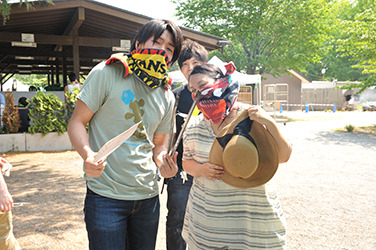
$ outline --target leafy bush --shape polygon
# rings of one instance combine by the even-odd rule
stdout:
[[[79,94],[80,90],[79,88],[75,87],[73,89],[73,93],[69,91],[68,90],[65,94],[66,98],[66,102],[67,118],[67,122],[68,122],[72,115],[75,107],[75,104],[77,100],[77,95]]]
[[[62,134],[66,132],[67,124],[64,118],[66,113],[63,102],[59,100],[57,96],[53,94],[46,94],[42,91],[38,91],[35,96],[31,100],[29,106],[29,116],[33,123],[33,125],[29,127],[29,132],[33,134],[36,133],[42,133],[43,136],[51,132],[57,132],[58,134]]]
[[[20,119],[18,111],[14,104],[14,97],[12,93],[13,92],[8,91],[7,93],[6,91],[5,97],[6,105],[3,114],[2,120],[5,132],[8,133],[17,133],[18,130],[21,125],[20,123]]]
[[[353,125],[349,124],[350,125],[346,125],[345,128],[348,132],[353,132],[355,128]]]

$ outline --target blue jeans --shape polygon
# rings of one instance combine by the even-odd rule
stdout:
[[[168,191],[167,207],[168,211],[166,225],[166,234],[167,250],[180,250],[178,249],[186,250],[186,244],[181,235],[184,222],[185,211],[187,202],[192,184],[193,177],[188,175],[188,180],[183,185],[183,181],[179,175],[172,180],[167,180],[167,193]]]
[[[136,249],[147,250],[154,250],[155,248],[158,226],[160,205],[158,196],[149,199],[132,201],[126,200],[120,200],[104,197],[95,193],[89,189],[87,189],[84,208],[86,228],[88,233],[89,245],[89,249],[112,250]]]

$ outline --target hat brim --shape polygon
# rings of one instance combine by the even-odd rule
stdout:
[[[264,126],[254,121],[249,134],[254,140],[258,150],[259,162],[257,169],[251,177],[247,178],[234,177],[227,171],[222,159],[223,149],[216,139],[214,141],[210,151],[209,162],[224,167],[224,174],[220,179],[224,182],[232,186],[240,188],[250,188],[262,185],[268,182],[274,175],[278,169],[279,159],[276,143],[271,135],[264,127]],[[247,110],[243,110],[230,124],[225,127],[218,133],[217,137],[221,137],[227,134],[233,133],[235,126],[240,122],[249,117]]]

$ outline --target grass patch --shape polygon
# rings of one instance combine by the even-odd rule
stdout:
[[[348,132],[353,132],[355,128],[356,127],[350,124],[348,125],[346,125],[345,128]]]
[[[356,126],[351,125],[347,125],[343,128],[337,129],[336,131],[353,132],[368,133],[372,134],[376,134],[376,124],[369,126],[354,127]]]

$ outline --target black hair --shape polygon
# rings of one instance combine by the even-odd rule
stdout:
[[[189,80],[191,76],[197,74],[202,74],[206,75],[215,80],[217,80],[225,77],[220,68],[212,64],[202,64],[204,65],[199,65],[195,66],[189,76]]]
[[[71,72],[68,77],[69,77],[70,82],[72,82],[76,80],[77,80],[76,76],[74,72]]]
[[[183,63],[187,60],[191,59],[193,57],[197,60],[201,62],[203,64],[207,63],[208,59],[208,53],[206,49],[203,46],[196,42],[189,39],[187,39],[183,42],[181,54],[178,60],[179,67],[181,68]]]
[[[29,89],[29,91],[37,91],[37,88],[34,86],[30,86]]]
[[[28,105],[28,102],[26,97],[20,97],[18,101],[19,103],[20,104],[25,107]]]
[[[133,41],[131,47],[131,51],[136,50],[136,41],[140,44],[145,43],[149,38],[154,37],[154,39],[158,39],[162,34],[166,29],[172,34],[174,47],[173,59],[169,58],[171,62],[171,66],[179,57],[181,52],[183,37],[182,33],[179,27],[174,23],[168,20],[155,20],[150,21],[143,26],[139,31]]]

